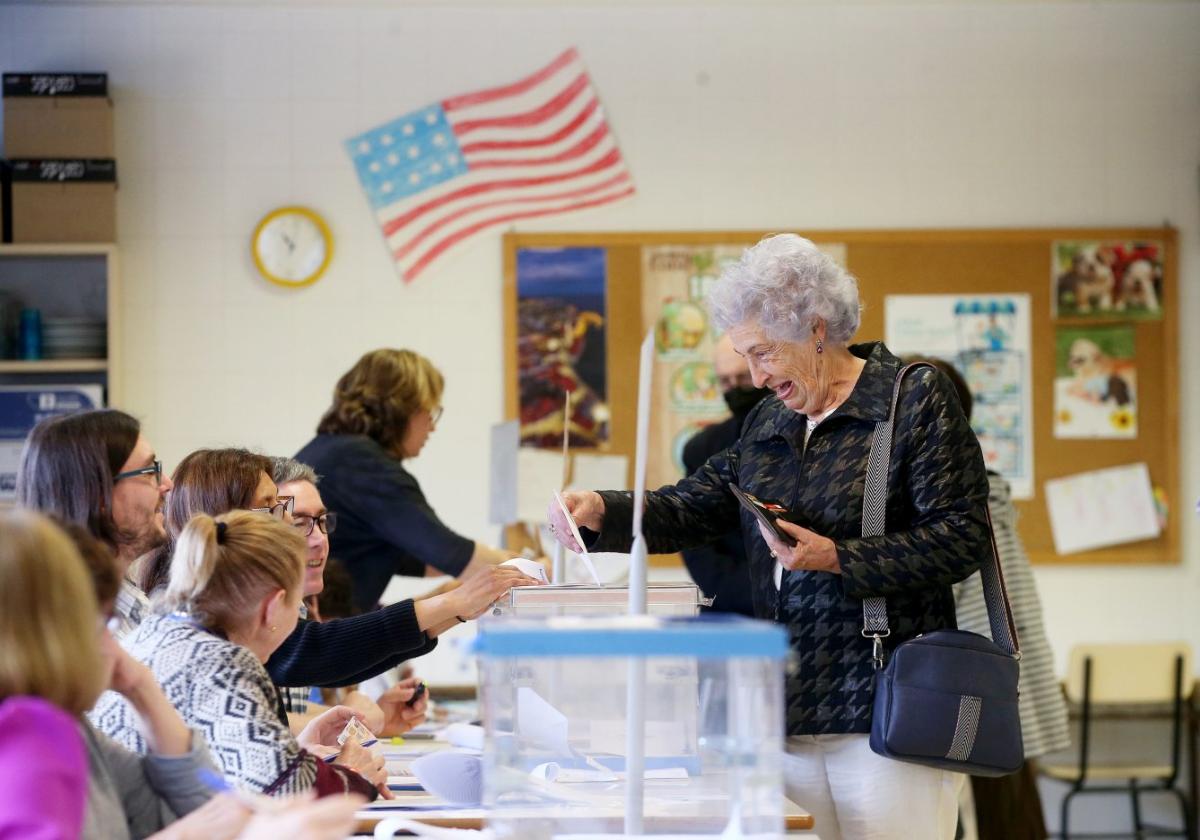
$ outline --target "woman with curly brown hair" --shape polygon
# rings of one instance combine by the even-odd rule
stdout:
[[[316,436],[294,457],[311,466],[321,478],[321,493],[328,507],[339,512],[338,529],[330,535],[331,551],[348,569],[354,584],[353,601],[360,610],[375,607],[393,575],[424,576],[428,567],[456,577],[509,559],[513,554],[463,537],[446,526],[429,505],[415,477],[402,464],[418,455],[440,418],[444,378],[428,359],[410,350],[382,348],[364,354],[336,384],[332,404],[319,423]]]

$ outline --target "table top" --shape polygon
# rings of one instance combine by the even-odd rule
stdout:
[[[439,738],[434,740],[407,740],[400,744],[382,744],[390,773],[406,778],[392,780],[411,782],[402,789],[394,790],[395,800],[379,800],[358,812],[357,833],[371,833],[378,822],[389,817],[401,817],[440,827],[468,829],[482,829],[488,821],[489,811],[481,807],[462,808],[452,805],[420,788],[407,769],[414,759],[429,752],[452,748]],[[644,793],[646,830],[655,832],[721,834],[713,825],[725,820],[729,809],[724,782],[710,775],[679,779],[646,779]],[[522,810],[505,808],[505,820],[527,820],[549,822],[554,831],[620,833],[624,826],[624,795],[622,786],[602,782],[561,785],[564,802],[536,804]],[[813,817],[796,804],[785,798],[782,803],[785,830],[790,832],[813,829]]]
[[[658,833],[704,832],[719,835],[720,831],[712,831],[715,812],[705,816],[701,801],[695,796],[701,787],[696,780],[678,780],[662,781],[647,780],[645,788],[645,822],[647,831]],[[452,828],[481,829],[488,820],[489,811],[481,807],[455,807],[424,791],[397,791],[395,800],[379,800],[358,813],[358,831],[370,833],[379,821],[390,816],[400,816],[427,824]],[[606,798],[591,791],[584,804],[569,803],[505,810],[505,821],[527,820],[552,823],[556,831],[564,832],[610,833],[624,829],[624,796],[619,790]],[[811,815],[789,800],[783,799],[784,829],[790,831],[812,829],[814,825]],[[589,786],[571,785],[573,790]],[[728,807],[721,802],[720,809]]]

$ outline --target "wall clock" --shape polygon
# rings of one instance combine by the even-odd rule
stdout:
[[[329,264],[333,251],[333,240],[329,227],[322,217],[309,208],[297,206],[280,207],[269,213],[259,222],[252,236],[251,248],[255,264],[259,272],[269,281],[290,288],[306,286],[318,280]]]

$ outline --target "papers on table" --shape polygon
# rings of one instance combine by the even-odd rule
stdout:
[[[1087,472],[1047,481],[1045,485],[1047,505],[1057,554],[1066,554],[1158,537],[1160,532],[1147,465],[1142,463]]]

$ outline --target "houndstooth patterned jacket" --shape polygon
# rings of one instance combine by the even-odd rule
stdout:
[[[870,732],[873,692],[872,642],[862,637],[862,598],[886,595],[891,633],[887,649],[926,631],[956,626],[952,584],[970,575],[990,551],[985,512],[989,489],[981,450],[948,380],[933,368],[918,368],[907,374],[900,396],[888,485],[886,535],[872,539],[860,536],[866,465],[875,423],[888,415],[899,362],[880,341],[849,348],[867,363],[850,397],[814,429],[805,445],[806,418],[769,396],[748,416],[740,440],[687,479],[647,494],[643,529],[650,552],[670,552],[701,544],[740,525],[746,545],[756,616],[788,625],[794,665],[787,679],[787,735]],[[761,499],[786,506],[791,520],[835,541],[842,574],[785,570],[779,591],[773,581],[774,563],[750,513],[743,511],[727,486],[733,483]],[[606,508],[602,533],[584,535],[593,551],[628,551],[631,543],[632,497],[628,492],[601,492]]]

